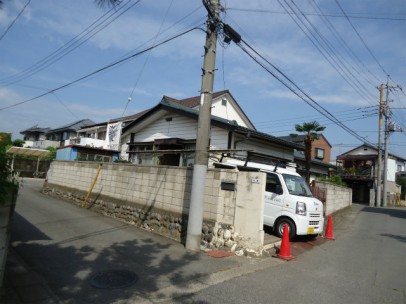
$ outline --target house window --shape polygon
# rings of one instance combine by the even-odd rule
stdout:
[[[99,132],[97,136],[98,139],[102,140],[106,140],[106,131],[101,131],[103,132]]]
[[[320,148],[316,148],[315,151],[315,158],[318,159],[323,160],[325,155],[325,150]]]
[[[397,172],[403,171],[402,170],[402,166],[401,165],[397,165]]]

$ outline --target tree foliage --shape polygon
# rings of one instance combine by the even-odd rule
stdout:
[[[48,160],[50,161],[56,159],[56,148],[51,146],[47,146],[45,150],[47,150],[51,153],[47,153],[49,154],[41,159],[42,160]]]
[[[320,181],[324,181],[330,183],[345,187],[347,187],[347,184],[342,180],[341,176],[337,175],[333,175],[335,176],[327,177],[322,177],[321,176]]]
[[[324,131],[325,127],[320,125],[317,121],[313,121],[311,122],[304,122],[302,125],[298,124],[295,125],[295,130],[300,133],[305,133],[305,137],[304,141],[305,147],[305,163],[306,173],[305,180],[309,185],[310,179],[311,156],[312,146],[312,142],[320,137],[320,132]]]
[[[9,158],[7,154],[7,148],[11,143],[11,133],[0,133],[0,204],[7,202],[7,194],[11,191],[15,192],[18,191],[18,182],[12,169],[10,165]]]
[[[402,176],[397,176],[396,181],[397,184],[401,186],[401,199],[404,200],[406,196],[406,177]]]
[[[23,147],[23,146],[25,142],[24,140],[20,139],[15,139],[12,144],[14,146],[19,147]]]

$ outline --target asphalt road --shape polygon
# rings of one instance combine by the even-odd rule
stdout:
[[[308,303],[351,304],[390,304],[406,304],[406,208],[372,208],[354,204],[352,212],[347,214],[341,221],[340,226],[333,232],[337,240],[327,242],[299,256],[296,260],[272,267],[213,286],[201,291],[193,296],[184,297],[166,303],[259,303],[304,304]]]
[[[12,244],[15,250],[35,272],[41,276],[62,303],[231,303],[325,303],[334,304],[387,303],[406,304],[406,208],[373,208],[356,205],[339,219],[340,224],[334,227],[335,241],[322,242],[288,263],[275,258],[255,259],[232,257],[220,259],[213,259],[204,254],[189,252],[181,245],[175,242],[59,200],[40,194],[41,181],[27,179],[19,194],[12,234]],[[89,283],[101,271],[116,269],[129,270],[137,274],[137,282],[127,288],[113,289],[97,289]]]

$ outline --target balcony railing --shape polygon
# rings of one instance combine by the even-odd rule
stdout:
[[[358,167],[346,168],[342,168],[340,171],[340,175],[345,178],[358,178],[363,179],[372,178],[373,176],[373,168],[370,166],[366,166],[368,167]]]
[[[105,144],[105,140],[96,139],[92,138],[82,137],[75,137],[77,138],[73,138],[66,140],[65,141],[65,145],[76,145],[92,147],[97,148],[103,148]]]

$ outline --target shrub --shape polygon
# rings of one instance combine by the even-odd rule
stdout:
[[[347,184],[340,178],[342,177],[338,175],[334,175],[334,176],[328,178],[324,177],[320,178],[320,181],[323,181],[338,185],[340,186],[347,187]]]
[[[10,165],[10,158],[7,156],[6,149],[7,146],[11,140],[11,134],[2,133],[0,137],[0,204],[8,203],[10,196],[13,200],[16,196],[18,189],[19,185],[17,177],[15,173],[12,169]]]

